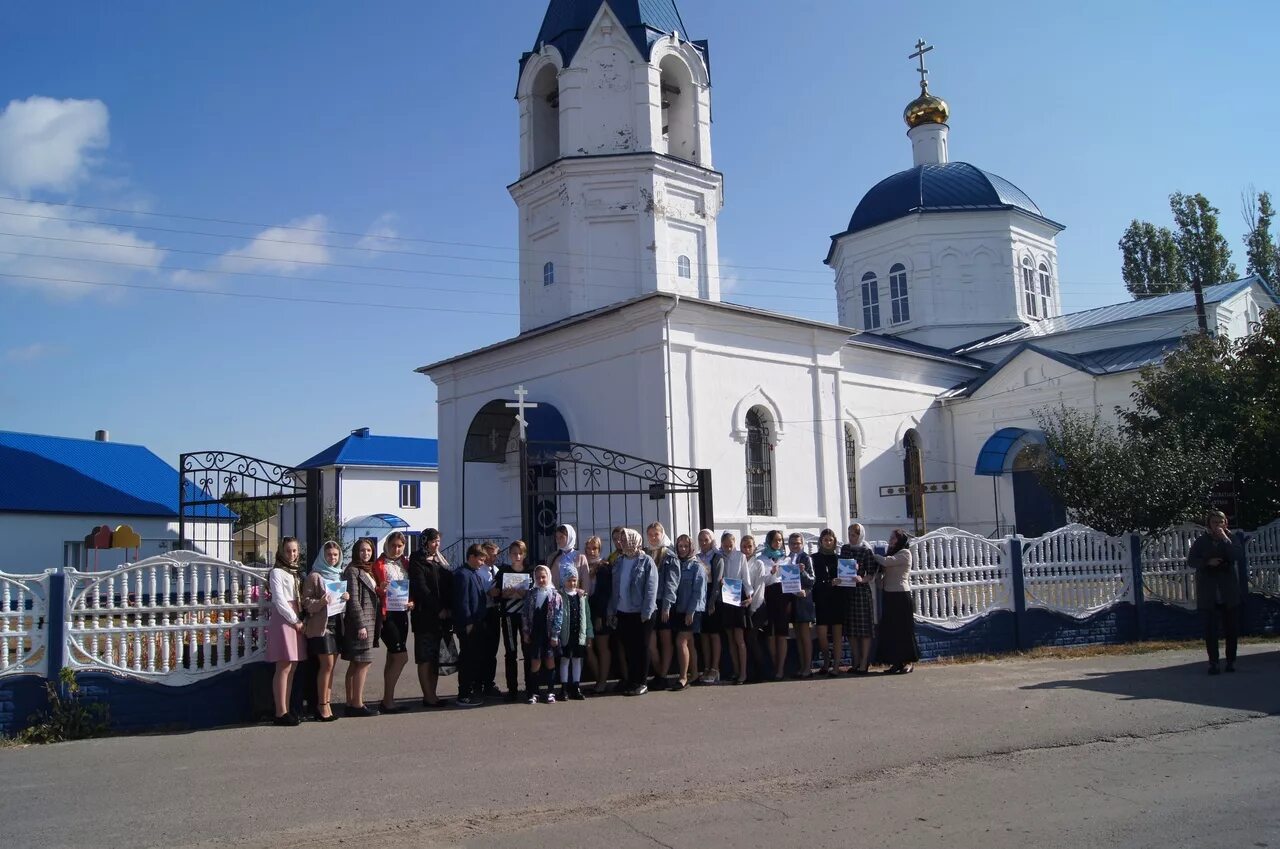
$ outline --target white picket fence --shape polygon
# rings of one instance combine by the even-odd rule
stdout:
[[[1196,603],[1194,570],[1187,566],[1187,557],[1194,541],[1205,532],[1205,528],[1197,525],[1185,525],[1171,530],[1157,537],[1144,539],[1142,553],[1142,570],[1144,594],[1147,599],[1187,608],[1194,608]]]
[[[958,628],[994,610],[1013,610],[1013,585],[1007,541],[998,542],[955,528],[948,527],[936,530],[915,540],[912,545],[913,565],[909,576],[918,619]]]
[[[1071,524],[1034,540],[1024,542],[1022,553],[1023,574],[1027,606],[1059,611],[1083,619],[1115,603],[1133,600],[1131,552],[1128,538],[1107,536],[1083,525]]]
[[[1280,519],[1259,529],[1245,546],[1249,571],[1250,591],[1273,596],[1280,596]]]
[[[102,670],[179,686],[262,658],[265,647],[265,571],[189,552],[179,551],[134,562],[108,573],[94,574],[68,570],[66,665],[79,670]]]
[[[47,668],[46,632],[42,625],[47,612],[47,577],[0,573],[0,677],[26,673],[44,674]]]

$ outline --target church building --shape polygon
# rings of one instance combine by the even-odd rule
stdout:
[[[904,110],[912,165],[869,188],[824,260],[834,274],[837,311],[828,323],[731,303],[721,298],[717,230],[725,180],[713,163],[709,45],[689,38],[674,0],[552,0],[531,50],[522,56],[516,94],[519,110],[519,173],[509,190],[517,208],[520,255],[520,333],[511,339],[419,368],[438,386],[440,521],[446,540],[531,538],[540,553],[557,523],[576,524],[581,539],[623,524],[635,527],[659,517],[674,536],[703,526],[736,531],[841,529],[856,519],[878,540],[896,525],[918,530],[953,524],[977,533],[1042,533],[1066,520],[1029,471],[1042,445],[1034,411],[1061,404],[1105,412],[1126,402],[1138,369],[1159,360],[1197,326],[1192,295],[1182,293],[1063,315],[1055,237],[1063,229],[1016,184],[950,155],[948,105],[929,91],[923,41],[917,45],[921,93]],[[1210,325],[1235,337],[1277,297],[1253,277],[1205,290]]]

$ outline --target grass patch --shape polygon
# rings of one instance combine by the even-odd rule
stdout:
[[[1174,650],[1202,650],[1204,645],[1202,640],[1154,640],[1112,645],[1089,645],[1065,647],[1038,647],[1033,649],[996,654],[992,653],[965,655],[944,657],[927,661],[932,666],[967,664],[981,662],[1019,660],[1060,660],[1113,656],[1141,655]],[[1280,644],[1280,636],[1240,637],[1239,645]]]

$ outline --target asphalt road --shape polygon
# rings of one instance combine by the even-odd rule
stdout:
[[[918,668],[914,675],[694,689],[630,699],[613,696],[551,706],[499,705],[279,728],[265,726],[0,750],[0,844],[8,849],[31,847],[448,847],[783,847],[1178,847],[1280,847],[1280,649],[1263,644],[1246,648],[1238,674],[1207,678],[1198,653],[1185,652],[1061,661],[1011,661]]]

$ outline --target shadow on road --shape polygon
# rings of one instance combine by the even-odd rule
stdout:
[[[1183,663],[1162,668],[1090,673],[1081,678],[1058,680],[1023,686],[1023,690],[1048,690],[1071,689],[1113,694],[1129,700],[1153,699],[1270,714],[1280,714],[1280,650],[1243,655],[1239,658],[1236,673],[1212,676],[1206,675],[1207,661]]]

